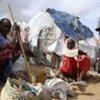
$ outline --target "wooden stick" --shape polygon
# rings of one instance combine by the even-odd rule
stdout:
[[[13,15],[12,10],[10,5],[8,5],[10,13],[13,23],[15,23],[15,20]]]
[[[78,62],[79,58],[78,56],[77,59],[77,81],[80,81],[80,77],[79,66],[79,60]]]
[[[20,46],[21,50],[23,54],[26,66],[27,72],[28,72],[29,80],[32,84],[32,80],[30,71],[30,67],[26,57],[22,43],[21,37],[20,34],[17,34],[18,39]],[[10,5],[8,5],[9,9],[12,19],[13,23],[15,23],[15,20],[13,15],[12,10]]]
[[[80,77],[79,66],[80,68],[79,63],[79,53],[77,56],[77,81],[80,81]],[[78,51],[79,49],[79,40],[77,40],[77,41]],[[79,35],[78,36],[79,38]]]

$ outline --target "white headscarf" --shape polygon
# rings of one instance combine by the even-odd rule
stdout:
[[[75,47],[72,49],[70,49],[67,47],[68,43],[67,43],[70,38],[68,38],[65,42],[64,46],[63,55],[64,55],[68,57],[77,57],[78,55],[78,47],[75,43]]]

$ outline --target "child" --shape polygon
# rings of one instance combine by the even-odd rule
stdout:
[[[73,39],[69,38],[65,41],[65,47],[63,48],[65,48],[63,52],[63,61],[61,67],[61,71],[63,75],[68,76],[74,76],[75,75],[76,77],[78,72],[79,74],[78,79],[76,80],[81,80],[82,77],[85,76],[90,67],[90,60],[87,55],[88,54],[84,53],[81,49],[80,51],[76,45],[75,41]]]

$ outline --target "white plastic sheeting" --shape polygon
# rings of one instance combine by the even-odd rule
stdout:
[[[28,24],[28,25],[30,28],[29,34],[30,33],[28,40],[29,38],[29,42],[31,49],[31,51],[34,52],[36,47],[37,49],[38,47],[38,39],[42,40],[41,41],[40,43],[42,44],[40,45],[41,47],[40,49],[45,51],[46,50],[48,49],[49,52],[49,48],[51,52],[51,48],[52,47],[48,48],[51,44],[55,43],[56,43],[56,45],[62,45],[61,43],[59,44],[57,44],[57,40],[58,41],[61,41],[62,37],[61,31],[54,22],[50,16],[47,12],[41,12],[38,14],[33,18],[32,18]],[[55,50],[55,46],[56,48],[55,44],[54,45],[52,48],[52,50],[56,52],[60,52],[58,50],[62,49],[60,48],[61,49],[56,49],[56,51]],[[61,52],[60,53],[61,55]]]
[[[88,39],[79,41],[79,45],[80,43],[79,48],[81,49],[85,52],[93,59],[96,57],[96,50],[95,52],[96,46],[97,46],[94,38],[90,38]]]
[[[62,56],[63,54],[64,43],[62,39],[55,41],[54,43],[47,48],[47,51],[56,53],[58,55]]]
[[[27,70],[25,64],[24,58],[21,56],[20,56],[13,65],[12,72],[21,71],[26,72]]]

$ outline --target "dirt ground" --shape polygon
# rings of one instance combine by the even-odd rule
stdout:
[[[86,79],[83,79],[87,82],[87,86],[85,87],[81,87],[75,86],[74,91],[75,89],[76,96],[74,97],[68,97],[68,100],[100,100],[100,74],[97,74],[99,73],[92,71],[87,72],[90,74],[86,76]],[[46,78],[46,76],[45,78],[42,74],[44,71],[44,67],[42,66],[38,66],[38,72],[41,74],[39,75],[43,77],[38,80],[39,81],[40,81],[44,82]],[[35,67],[31,66],[32,69],[36,71],[37,71],[37,66],[33,66]]]
[[[79,87],[77,86],[74,88],[76,95],[75,97],[68,97],[68,100],[100,100],[100,74],[97,74],[99,73],[92,71],[87,72],[90,74],[86,76],[86,79],[83,79],[86,81],[87,85],[86,87]],[[39,81],[40,81],[44,82],[46,78],[46,77],[43,76],[44,70],[44,66],[38,66],[38,71],[40,74],[39,75],[43,77],[38,80]],[[37,71],[37,66],[33,66],[35,67],[31,66],[32,69],[36,71]]]
[[[89,75],[88,79],[84,80],[87,82],[87,86],[82,88],[86,90],[82,91],[81,87],[79,90],[78,86],[75,91],[76,92],[76,96],[74,97],[69,97],[68,100],[100,100],[100,76],[97,72],[91,71],[89,72],[90,76]]]
[[[100,100],[100,74],[98,74],[98,73],[93,71],[89,71],[89,76],[86,77],[86,79],[83,79],[87,82],[87,86],[85,87],[79,87],[77,86],[74,88],[76,95],[75,97],[68,97],[68,100]],[[31,68],[32,70],[30,71],[37,71],[38,68],[38,71],[39,75],[37,75],[38,79],[39,82],[40,80],[43,84],[46,78],[43,73],[44,73],[44,67],[42,66],[31,66]],[[0,85],[0,91],[2,89],[3,85]],[[35,74],[34,72],[33,74]],[[40,77],[41,75],[41,79]]]

